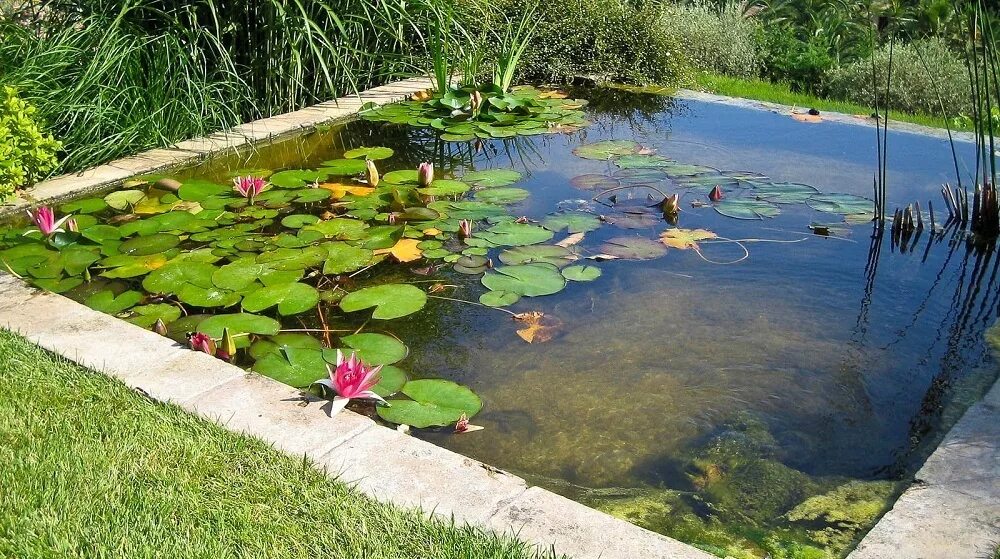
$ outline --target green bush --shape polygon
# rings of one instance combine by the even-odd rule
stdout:
[[[944,107],[944,116],[952,116],[969,113],[971,109],[968,76],[964,63],[941,38],[929,38],[906,44],[896,44],[893,49],[891,85],[889,91],[889,102],[892,109],[908,112],[942,115],[942,102]],[[871,59],[859,61],[831,70],[827,77],[827,91],[830,96],[869,106],[874,106],[874,95]],[[885,92],[885,85],[889,59],[889,49],[887,45],[874,53],[877,80],[880,85],[880,103]]]
[[[634,84],[649,84],[676,85],[690,83],[692,74],[683,52],[683,46],[678,37],[665,33],[660,26],[661,8],[654,2],[629,2],[622,0],[571,0],[564,2],[542,2],[537,5],[538,28],[524,55],[519,79],[551,82],[566,81],[578,76]],[[501,13],[516,14],[534,4],[536,0],[499,0],[491,3],[491,8]]]
[[[669,5],[663,9],[663,26],[668,34],[678,37],[683,45],[684,53],[695,69],[745,79],[759,78],[762,67],[757,38],[759,24],[754,18],[744,16],[739,5],[733,4],[719,11],[705,4],[699,3],[691,6]]]
[[[774,82],[788,83],[793,91],[806,92],[818,95],[823,93],[825,75],[836,64],[830,49],[822,38],[812,37],[807,41],[800,40],[792,29],[785,27],[761,27],[757,38],[760,44],[763,69],[762,77]]]
[[[11,87],[4,87],[0,93],[0,202],[12,195],[16,189],[30,185],[54,170],[58,164],[56,153],[62,145],[49,134],[45,134],[35,116],[36,109],[19,97],[16,90]]]

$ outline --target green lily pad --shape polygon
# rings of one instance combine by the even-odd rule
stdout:
[[[421,194],[429,196],[446,196],[462,194],[469,190],[469,185],[461,181],[445,179],[433,180],[429,187],[416,189]]]
[[[383,175],[382,180],[387,183],[396,184],[417,183],[419,179],[417,170],[395,170],[386,173]]]
[[[487,230],[475,233],[473,238],[466,240],[481,239],[493,246],[522,246],[536,244],[550,240],[553,236],[552,231],[539,226],[527,224],[521,224],[511,221],[506,221],[497,224]]]
[[[242,302],[243,311],[254,313],[276,306],[278,313],[284,316],[302,313],[315,307],[319,301],[319,292],[313,287],[304,283],[292,282],[263,287],[245,296]]]
[[[176,235],[161,233],[156,233],[151,235],[137,237],[124,241],[118,248],[119,252],[126,255],[141,256],[162,253],[177,246],[180,242],[180,238]]]
[[[178,306],[162,303],[151,304],[132,307],[129,311],[132,315],[125,319],[130,323],[135,324],[144,328],[150,328],[158,319],[167,325],[181,317],[182,311]]]
[[[284,346],[273,352],[268,353],[257,359],[251,368],[253,371],[288,385],[299,388],[307,387],[317,380],[328,377],[327,363],[322,348],[304,348],[289,346]]]
[[[121,238],[121,234],[117,226],[103,224],[98,224],[82,229],[81,230],[81,236],[97,243],[102,244],[106,241],[111,240],[115,240]]]
[[[217,269],[212,276],[212,283],[217,287],[234,291],[242,292],[258,281],[266,285],[274,285],[297,281],[303,274],[303,270],[299,269],[287,270],[277,270],[267,263],[258,263],[255,257],[251,256],[238,259]]]
[[[345,243],[336,242],[334,243],[327,243],[323,245],[328,252],[328,257],[324,264],[323,269],[323,274],[342,274],[352,272],[360,269],[371,264],[374,258],[374,254],[372,250],[352,246]]]
[[[583,233],[595,230],[601,227],[601,222],[599,218],[592,214],[581,212],[566,212],[547,215],[541,222],[542,226],[552,231],[557,232],[565,229],[570,233]]]
[[[367,170],[367,166],[364,160],[352,159],[337,159],[323,162],[322,168],[318,170],[328,175],[335,175],[344,176],[355,175],[363,173]]]
[[[378,160],[390,158],[394,153],[393,149],[386,147],[361,147],[346,151],[343,156],[344,158],[351,159],[359,158],[373,160]]]
[[[600,252],[624,259],[641,260],[652,259],[662,256],[667,253],[667,248],[661,243],[654,240],[641,237],[617,237],[608,240],[599,248]]]
[[[280,333],[265,339],[259,339],[253,342],[249,349],[249,353],[250,357],[256,360],[262,359],[265,355],[278,352],[284,347],[289,347],[301,349],[310,349],[323,350],[322,342],[318,339],[310,335],[303,333]]]
[[[182,182],[181,186],[176,195],[183,200],[195,202],[201,202],[211,197],[227,195],[233,191],[232,185],[222,185],[210,181],[199,179],[189,179]]]
[[[628,154],[614,159],[615,165],[622,169],[637,168],[659,168],[670,167],[677,164],[676,162],[664,156],[655,154]]]
[[[112,290],[105,289],[88,297],[84,302],[85,305],[95,310],[109,314],[115,315],[131,308],[138,304],[143,299],[143,295],[140,291],[129,290],[116,296]]]
[[[66,203],[59,208],[65,214],[90,214],[100,212],[109,207],[103,198],[85,198]]]
[[[374,250],[391,248],[402,238],[404,231],[404,226],[390,226],[374,226],[365,230],[362,238],[357,240],[356,244],[362,248]]]
[[[335,218],[302,227],[305,230],[309,230],[321,232],[325,236],[329,238],[334,238],[342,240],[357,240],[363,238],[365,234],[364,230],[368,228],[367,224],[361,220],[346,218]]]
[[[488,266],[488,259],[481,255],[464,255],[456,260],[453,267],[457,272],[465,274],[474,275],[484,272]]]
[[[402,342],[388,335],[376,333],[360,333],[343,337],[339,340],[349,349],[341,351],[348,355],[352,349],[366,365],[386,365],[395,363],[405,358],[408,354],[408,349]]]
[[[271,268],[276,270],[299,271],[323,263],[327,257],[327,252],[324,248],[316,246],[301,248],[279,248],[275,250],[261,253],[256,258],[256,263],[267,264]]]
[[[197,307],[225,307],[234,305],[240,301],[241,296],[233,291],[217,287],[212,280],[213,275],[219,268],[211,264],[194,260],[187,259],[173,262],[150,273],[143,281],[143,288],[147,291],[153,293],[176,294],[177,298],[183,302]]]
[[[536,263],[520,265],[502,266],[484,275],[481,281],[484,286],[494,291],[500,291],[514,293],[523,296],[542,296],[557,293],[566,287],[566,280],[560,273],[556,266],[546,263]]]
[[[609,140],[583,145],[578,147],[573,150],[574,154],[584,159],[605,160],[615,157],[638,153],[641,149],[641,145],[631,140]]]
[[[299,169],[297,170],[287,170],[274,173],[269,179],[269,183],[274,186],[281,188],[301,188],[324,179],[329,175],[321,170],[311,170]],[[364,164],[362,161],[362,168],[360,172],[364,171]]]
[[[505,291],[494,291],[490,290],[483,294],[479,298],[479,302],[484,305],[491,307],[502,307],[511,305],[517,302],[521,297],[519,294]]]
[[[521,180],[521,174],[516,171],[508,169],[490,169],[467,173],[462,176],[463,181],[484,188],[507,186]]]
[[[524,200],[530,196],[530,192],[524,189],[513,187],[499,187],[478,191],[474,197],[477,201],[499,204],[512,204]]]
[[[399,368],[392,365],[383,365],[380,371],[380,380],[371,390],[383,398],[391,396],[400,391],[406,383],[408,379],[406,372]]]
[[[828,213],[833,213],[846,215],[853,214],[870,214],[874,212],[874,201],[863,197],[847,194],[831,193],[829,194],[821,194],[815,195],[806,201],[807,205],[816,210]]]
[[[796,204],[803,203],[819,193],[818,189],[808,185],[793,183],[762,183],[755,186],[753,192],[757,198],[776,204]]]
[[[577,255],[567,248],[551,245],[531,245],[511,248],[500,253],[499,258],[504,264],[515,265],[545,262],[560,267],[567,265],[578,259]]]
[[[115,279],[136,277],[147,274],[165,265],[172,256],[168,253],[162,253],[143,256],[119,255],[111,256],[100,261],[100,265],[109,269],[100,274],[105,277]]]
[[[615,188],[621,185],[620,181],[617,178],[606,175],[596,174],[585,174],[574,177],[570,180],[570,184],[577,188],[585,190],[596,190],[601,191]]]
[[[284,217],[281,221],[282,226],[292,229],[299,229],[307,225],[311,225],[316,223],[320,220],[317,216],[308,214],[293,214]]]
[[[246,347],[251,344],[247,334],[254,334],[266,336],[272,336],[278,333],[281,327],[279,322],[269,317],[245,313],[235,313],[233,314],[219,314],[206,319],[198,325],[198,331],[206,334],[213,338],[221,339],[224,329],[228,329],[238,347]]]
[[[464,415],[471,418],[482,409],[482,403],[479,397],[469,388],[447,380],[439,379],[421,379],[407,382],[400,392],[411,399],[390,399],[391,406],[379,406],[376,412],[385,420],[393,423],[409,425],[418,428],[449,425],[456,422]]]
[[[780,209],[776,205],[764,200],[746,199],[733,198],[731,199],[724,199],[720,202],[714,205],[715,209],[719,214],[736,219],[753,220],[757,220],[774,217],[780,214]]]
[[[78,277],[68,277],[66,278],[47,278],[33,279],[32,283],[40,288],[53,293],[64,293],[79,286],[83,283],[83,279]]]
[[[582,282],[592,281],[600,277],[602,273],[599,267],[588,265],[576,265],[574,266],[570,266],[562,270],[563,275],[567,280]]]
[[[373,307],[375,307],[372,318],[387,320],[409,315],[423,308],[427,300],[427,296],[425,292],[415,286],[406,284],[386,284],[361,289],[347,294],[340,302],[340,308],[346,312],[353,312]]]
[[[58,261],[62,268],[68,275],[73,276],[81,275],[86,270],[93,264],[102,258],[95,247],[71,246],[60,251]]]
[[[140,190],[120,190],[109,194],[105,196],[104,201],[110,208],[117,210],[124,210],[136,204],[145,197],[145,193]]]
[[[489,203],[473,201],[436,201],[427,205],[427,207],[456,220],[464,219],[479,220],[506,215],[507,211],[501,206]]]

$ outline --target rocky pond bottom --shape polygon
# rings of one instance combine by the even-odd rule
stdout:
[[[947,429],[998,376],[985,336],[999,314],[994,252],[940,229],[902,240],[872,238],[870,191],[875,132],[861,126],[801,122],[776,114],[611,90],[577,90],[589,106],[558,93],[521,90],[564,124],[447,132],[405,109],[388,109],[380,114],[172,174],[136,179],[121,190],[64,204],[34,233],[25,222],[12,223],[0,238],[3,267],[37,284],[150,329],[158,325],[183,344],[193,332],[241,365],[305,390],[324,376],[338,349],[384,368],[376,391],[391,407],[353,399],[351,408],[518,475],[596,508],[725,557],[811,558],[842,557],[890,505]],[[953,168],[947,143],[913,134],[890,134],[890,206],[931,199]],[[483,430],[456,433],[462,414]],[[54,224],[70,213],[76,224]]]

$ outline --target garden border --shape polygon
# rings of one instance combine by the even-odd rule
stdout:
[[[18,278],[0,271],[0,328],[14,331],[46,349],[115,378],[155,400],[172,403],[234,431],[260,438],[288,454],[307,457],[330,475],[372,497],[401,507],[418,507],[430,514],[512,535],[544,550],[553,549],[570,557],[712,559],[710,555],[691,546],[644,529],[538,487],[531,487],[522,479],[507,472],[399,432],[348,410],[329,415],[329,406],[303,392],[180,345],[167,338],[58,295],[34,289]],[[195,163],[209,155],[229,151],[249,143],[273,139],[357,114],[364,103],[388,104],[430,87],[429,79],[415,78],[377,87],[353,97],[338,99],[294,112],[245,124],[224,132],[181,142],[167,149],[155,149],[88,170],[42,182],[0,211],[0,216],[22,210],[33,203],[56,201],[107,188],[132,176]]]
[[[290,387],[173,343],[168,339],[55,294],[39,291],[13,276],[0,272],[0,327],[18,332],[42,347],[118,379],[158,401],[173,403],[235,431],[258,437],[291,454],[307,456],[330,474],[377,499],[517,536],[526,541],[573,557],[710,559],[714,557],[691,546],[641,528],[537,487],[529,487],[522,478],[380,425],[348,410],[329,417],[326,405]],[[903,557],[983,557],[1000,538],[1000,385],[997,381],[984,399],[969,408],[916,475],[916,479],[858,546],[848,559],[883,559]],[[386,104],[431,86],[429,79],[415,77],[290,113],[248,123],[226,131],[148,151],[74,174],[46,180],[0,210],[0,218],[42,201],[56,201],[104,189],[133,176],[197,163],[206,157],[260,141],[271,140],[356,114],[364,103]],[[793,107],[684,90],[677,97],[788,114]],[[892,121],[889,129],[944,138],[944,131]],[[823,113],[827,121],[871,126],[873,122],[840,113]],[[955,133],[956,140],[971,141],[970,133]]]

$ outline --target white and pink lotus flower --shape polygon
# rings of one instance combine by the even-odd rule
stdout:
[[[75,221],[72,220],[72,215],[67,215],[57,220],[55,218],[55,211],[51,208],[44,205],[33,210],[26,211],[28,215],[37,228],[27,230],[24,234],[27,235],[35,232],[39,232],[46,237],[51,237],[54,233],[66,232],[62,227],[65,224],[75,230]]]

